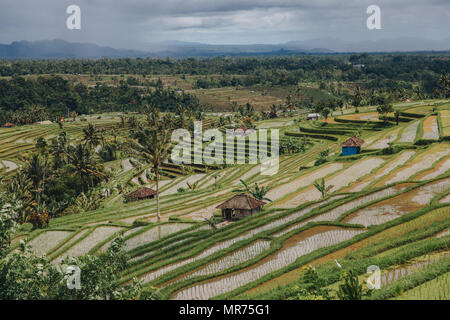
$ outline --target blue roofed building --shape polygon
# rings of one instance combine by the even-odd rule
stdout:
[[[361,146],[365,143],[365,141],[355,136],[354,136],[346,140],[342,145],[342,156],[347,156],[359,154],[361,150]]]

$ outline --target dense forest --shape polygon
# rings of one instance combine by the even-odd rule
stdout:
[[[0,125],[9,122],[16,124],[24,124],[73,113],[82,114],[117,111],[126,112],[140,110],[145,104],[157,105],[160,111],[173,111],[180,105],[191,111],[206,111],[206,106],[201,106],[196,96],[176,87],[165,87],[160,80],[150,80],[147,76],[172,75],[182,80],[187,76],[196,76],[193,89],[206,89],[226,87],[253,87],[296,86],[301,83],[316,83],[321,90],[326,90],[334,101],[329,102],[331,110],[345,101],[350,101],[354,105],[378,103],[377,97],[384,94],[393,96],[393,100],[401,100],[416,95],[419,99],[428,97],[435,98],[442,96],[441,83],[447,81],[450,68],[450,58],[445,55],[422,54],[382,55],[356,54],[354,55],[278,57],[264,58],[257,58],[163,59],[139,59],[60,60],[0,61],[0,106]],[[94,78],[104,75],[113,75],[116,84],[112,85],[99,81],[94,85],[86,85],[79,81],[65,79],[61,76],[66,75],[89,75]],[[313,108],[317,101],[303,99],[302,107]],[[286,98],[286,105],[290,105],[295,96],[295,91]],[[340,90],[346,84],[351,90]],[[37,75],[37,77],[26,77],[30,75]],[[146,81],[139,82],[138,77]]]
[[[45,77],[41,76],[34,80],[26,80],[22,77],[15,77],[10,80],[0,80],[0,123],[11,122],[17,124],[24,124],[48,119],[52,116],[66,116],[73,113],[82,114],[119,111],[124,112],[140,110],[144,104],[153,104],[158,106],[161,111],[174,111],[177,106],[182,105],[185,109],[194,111],[199,108],[199,102],[195,97],[183,92],[177,92],[171,89],[165,89],[160,86],[153,88],[140,88],[132,87],[125,83],[115,87],[98,83],[96,86],[89,88],[81,83],[73,83],[58,76]]]
[[[205,59],[192,58],[184,59],[148,59],[136,58],[85,60],[30,60],[6,61],[0,62],[0,76],[14,76],[32,74],[135,74],[143,75],[158,74],[176,74],[205,75],[216,74],[239,75],[248,75],[250,80],[254,76],[259,83],[265,78],[272,79],[271,74],[275,71],[278,77],[287,77],[286,81],[294,76],[294,81],[334,80],[341,81],[372,80],[377,78],[408,81],[423,81],[429,76],[437,75],[443,70],[450,71],[450,58],[445,55],[418,54],[380,55],[358,54],[356,55],[278,57],[264,58],[234,58],[224,57]],[[364,68],[354,68],[355,64],[363,64]]]

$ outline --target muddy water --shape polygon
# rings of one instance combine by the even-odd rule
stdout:
[[[417,121],[407,127],[403,133],[401,137],[398,141],[398,142],[403,143],[410,143],[414,142],[416,136],[417,130],[419,123],[419,121]]]
[[[412,156],[417,153],[414,151],[406,151],[389,163],[381,168],[377,173],[366,178],[362,181],[356,184],[348,190],[351,192],[359,192],[365,188],[375,180],[379,179],[388,174],[396,168],[406,163]]]
[[[219,279],[196,285],[182,290],[175,294],[173,299],[195,299],[208,299],[233,290],[250,282],[254,281],[267,274],[277,270],[294,262],[297,258],[312,252],[317,249],[333,245],[349,239],[362,232],[361,230],[337,229],[325,231],[310,236],[306,238],[301,238],[297,241],[294,239],[275,254],[256,266],[236,273],[219,278]]]
[[[365,226],[382,224],[401,216],[420,209],[428,205],[435,196],[450,188],[450,179],[445,179],[422,186],[406,193],[383,201],[362,209],[352,214],[343,221],[354,224],[361,224]]]
[[[140,279],[145,283],[151,281],[162,275],[175,269],[206,257],[230,246],[240,241],[248,239],[257,234],[271,229],[294,220],[306,214],[315,208],[328,202],[336,199],[341,196],[331,197],[325,201],[309,206],[301,210],[295,212],[285,217],[281,218],[257,228],[251,230],[241,235],[225,241],[220,242],[203,251],[203,252],[196,256],[183,260],[148,273]]]
[[[37,255],[42,255],[48,252],[55,247],[65,239],[72,234],[72,232],[66,231],[48,231],[41,234],[29,242],[29,244],[32,248],[32,251]]]
[[[330,192],[336,191],[344,187],[357,180],[382,164],[384,160],[380,158],[368,158],[354,164],[326,180],[326,185],[332,186]],[[312,201],[320,199],[321,195],[320,192],[313,187],[311,187],[295,195],[289,199],[275,206],[276,207],[290,208],[298,206],[308,201]]]

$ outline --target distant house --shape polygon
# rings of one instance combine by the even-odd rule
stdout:
[[[365,141],[355,136],[354,136],[346,140],[342,145],[342,155],[345,156],[359,154],[361,149],[361,147],[365,142]]]
[[[319,118],[319,114],[315,113],[312,113],[308,114],[306,119],[309,120],[318,120]]]
[[[130,193],[125,196],[126,200],[130,202],[133,201],[137,201],[141,200],[150,199],[154,198],[156,196],[157,192],[152,189],[144,187],[140,187],[142,188],[139,188],[133,192]]]
[[[252,214],[260,212],[262,208],[266,203],[251,197],[245,194],[239,194],[226,201],[220,205],[215,208],[221,209],[222,213],[222,217],[227,220],[238,220],[252,215]]]
[[[8,123],[10,122],[4,124],[5,129],[6,128],[11,128],[15,126],[13,123]]]
[[[52,121],[48,120],[44,120],[46,121],[40,121],[33,123],[36,125],[47,125],[52,124]]]
[[[353,67],[356,68],[360,69],[365,67],[365,65],[363,64],[354,64]]]

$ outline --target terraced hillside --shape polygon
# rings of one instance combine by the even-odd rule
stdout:
[[[381,289],[375,291],[370,298],[379,299],[449,298],[450,246],[450,145],[448,139],[450,102],[428,102],[395,105],[402,115],[401,122],[379,120],[378,115],[372,111],[339,115],[325,121],[309,121],[290,118],[257,122],[258,127],[280,130],[281,139],[308,140],[306,151],[280,155],[278,173],[271,176],[261,175],[260,164],[187,167],[166,163],[160,187],[161,222],[157,222],[155,199],[124,203],[123,194],[113,188],[119,182],[129,184],[130,188],[155,185],[149,177],[150,167],[133,165],[134,159],[125,158],[105,164],[109,169],[115,172],[114,179],[104,185],[114,190],[99,209],[52,219],[47,229],[32,230],[21,228],[15,236],[15,241],[26,238],[36,254],[45,254],[56,264],[65,257],[103,252],[117,236],[123,236],[129,256],[128,266],[120,275],[120,283],[125,285],[135,278],[141,280],[145,288],[157,287],[164,299],[239,299],[244,298],[287,299],[294,298],[302,284],[299,280],[306,266],[312,265],[324,279],[328,288],[336,289],[340,279],[341,270],[335,260],[345,269],[353,269],[363,281],[367,278],[366,268],[376,264],[381,270]],[[9,174],[22,164],[24,155],[32,149],[38,137],[50,138],[57,135],[60,130],[56,124],[0,129],[0,173]],[[219,221],[218,205],[234,195],[233,191],[240,186],[241,178],[249,185],[257,183],[270,189],[266,196],[271,200],[261,212],[235,222],[219,222],[214,228],[204,220],[214,214]],[[360,154],[342,157],[340,143],[357,134],[365,141]],[[106,127],[120,121],[113,114],[91,122]],[[74,140],[81,135],[82,124],[66,124],[67,131]],[[329,189],[322,194],[313,184],[322,179]],[[236,151],[236,157],[245,152],[248,146]],[[317,161],[326,149],[328,154],[321,161]]]

